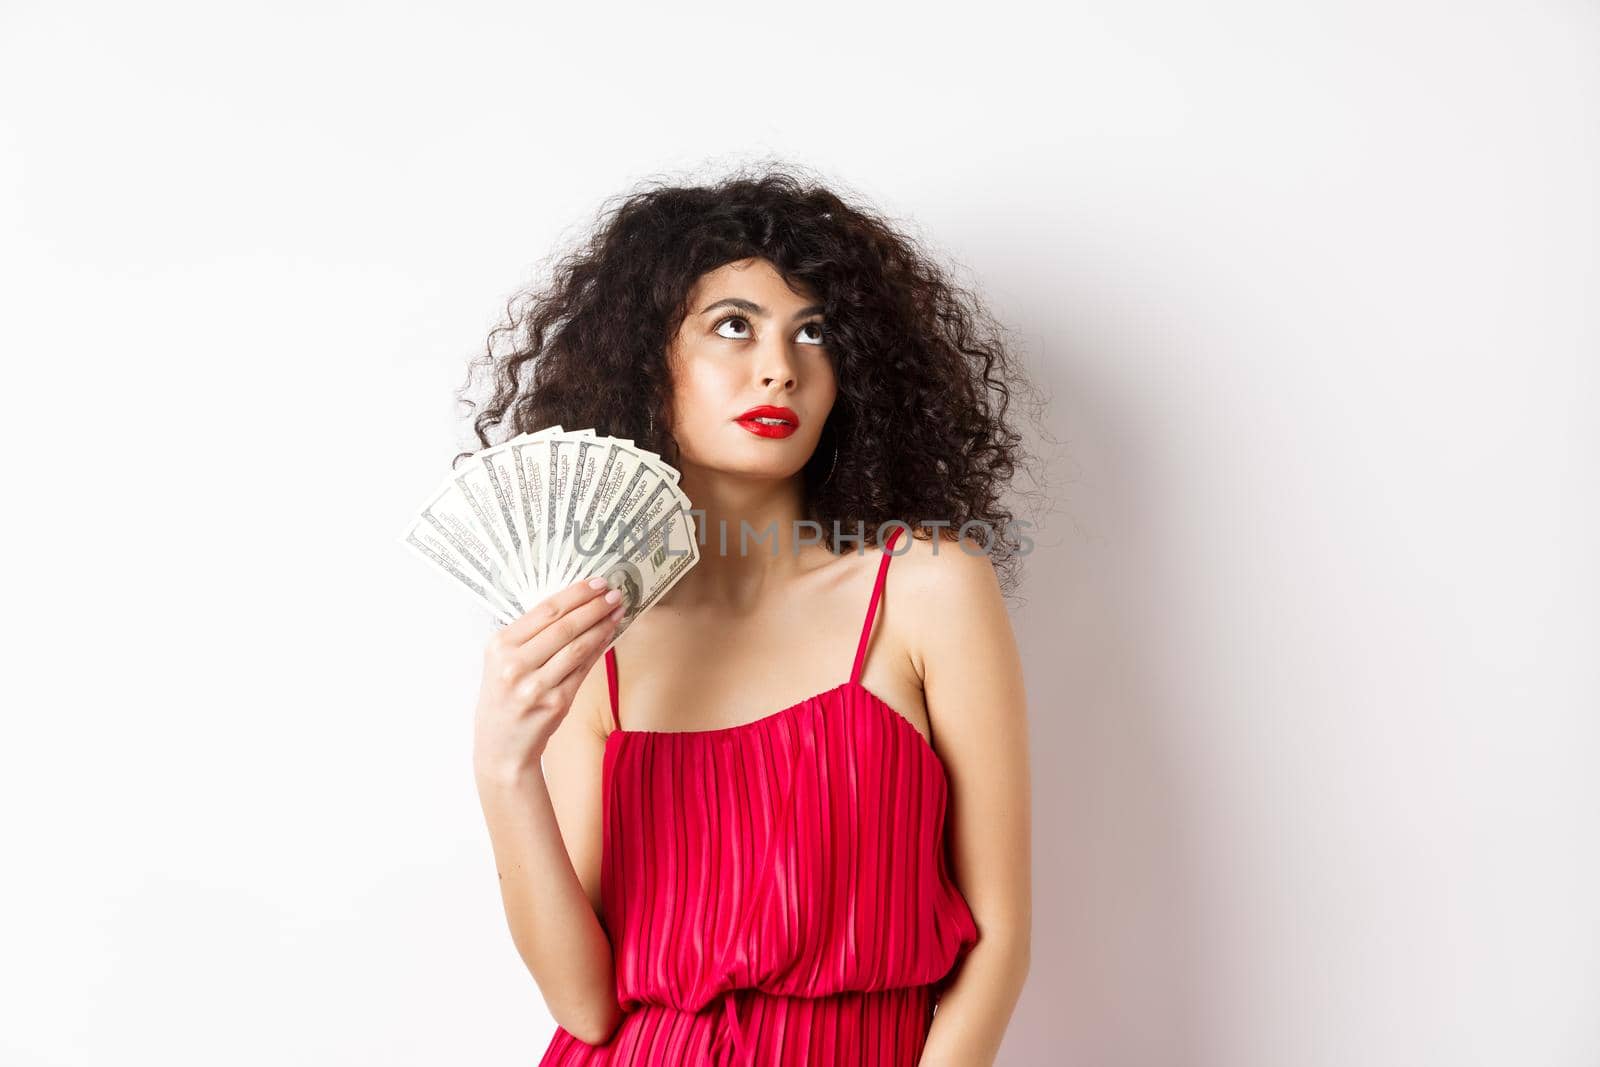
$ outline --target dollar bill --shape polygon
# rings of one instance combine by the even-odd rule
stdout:
[[[680,472],[631,440],[596,434],[595,429],[568,430],[558,425],[518,436],[478,452],[450,472],[401,534],[407,549],[462,587],[503,626],[549,595],[579,579],[601,574],[624,594],[625,615],[616,635],[664,595],[700,558],[689,498],[679,489]]]

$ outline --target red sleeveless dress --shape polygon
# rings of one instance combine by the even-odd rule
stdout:
[[[898,527],[884,547],[849,681],[746,724],[701,731],[621,730],[614,648],[605,655],[615,728],[607,737],[603,762],[602,922],[612,942],[622,1021],[605,1045],[588,1045],[558,1026],[539,1067],[788,1067],[832,1065],[915,1067],[924,1045],[938,996],[955,976],[955,964],[978,937],[973,915],[951,879],[945,837],[947,782],[942,762],[917,728],[858,681]]]

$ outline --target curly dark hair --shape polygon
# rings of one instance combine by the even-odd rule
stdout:
[[[816,451],[803,470],[808,517],[820,524],[831,550],[840,551],[839,532],[861,532],[870,544],[885,521],[904,520],[913,536],[927,521],[950,524],[934,531],[954,542],[964,523],[976,522],[1005,592],[1014,587],[1019,531],[1001,496],[1028,453],[1006,418],[1014,389],[1033,393],[1000,327],[973,293],[957,286],[920,246],[881,217],[815,181],[771,163],[703,185],[681,185],[651,178],[635,191],[606,202],[586,239],[557,259],[546,284],[513,295],[457,398],[465,403],[479,365],[492,370],[493,393],[471,423],[482,448],[493,446],[490,431],[502,428],[501,440],[557,424],[625,437],[670,458],[676,450],[666,423],[672,389],[666,351],[688,312],[687,300],[698,277],[727,263],[754,257],[766,260],[792,285],[804,283],[819,295],[839,390]]]

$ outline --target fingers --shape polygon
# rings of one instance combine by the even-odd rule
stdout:
[[[520,646],[508,650],[508,654],[523,670],[530,671],[540,669],[567,646],[585,636],[593,628],[611,629],[608,618],[619,604],[610,604],[598,590],[590,590],[591,595],[539,630]]]
[[[610,641],[621,618],[621,613],[607,616],[587,631],[577,640],[569,644],[550,660],[543,669],[552,677],[560,679],[554,684],[561,702],[569,706],[576,697],[577,691]]]
[[[604,594],[606,588],[602,579],[576,580],[566,587],[550,594],[500,631],[500,637],[508,647],[514,648],[524,644],[569,611]],[[603,582],[598,588],[590,584],[591,580]]]

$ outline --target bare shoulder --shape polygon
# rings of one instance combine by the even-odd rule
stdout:
[[[908,613],[907,644],[919,675],[927,679],[927,661],[952,633],[949,624],[956,619],[979,620],[983,625],[994,626],[1005,620],[1004,600],[991,557],[975,539],[968,537],[958,542],[945,531],[935,529],[932,538],[900,536],[893,549],[892,577],[901,603],[915,603],[916,611]]]
[[[935,594],[941,590],[956,598],[979,596],[992,587],[998,594],[999,585],[991,558],[980,542],[969,536],[958,541],[941,528],[929,531],[910,531],[920,536],[900,536],[891,552],[897,577],[903,585],[914,585]]]
[[[937,540],[900,537],[895,545],[892,581],[901,604],[911,603],[915,608],[902,614],[905,647],[922,682],[931,731],[945,742],[940,751],[1009,729],[1024,712],[1020,658],[994,561],[981,542],[969,537],[958,541],[946,531],[934,530]],[[1014,721],[1004,724],[994,720],[1007,718]]]

